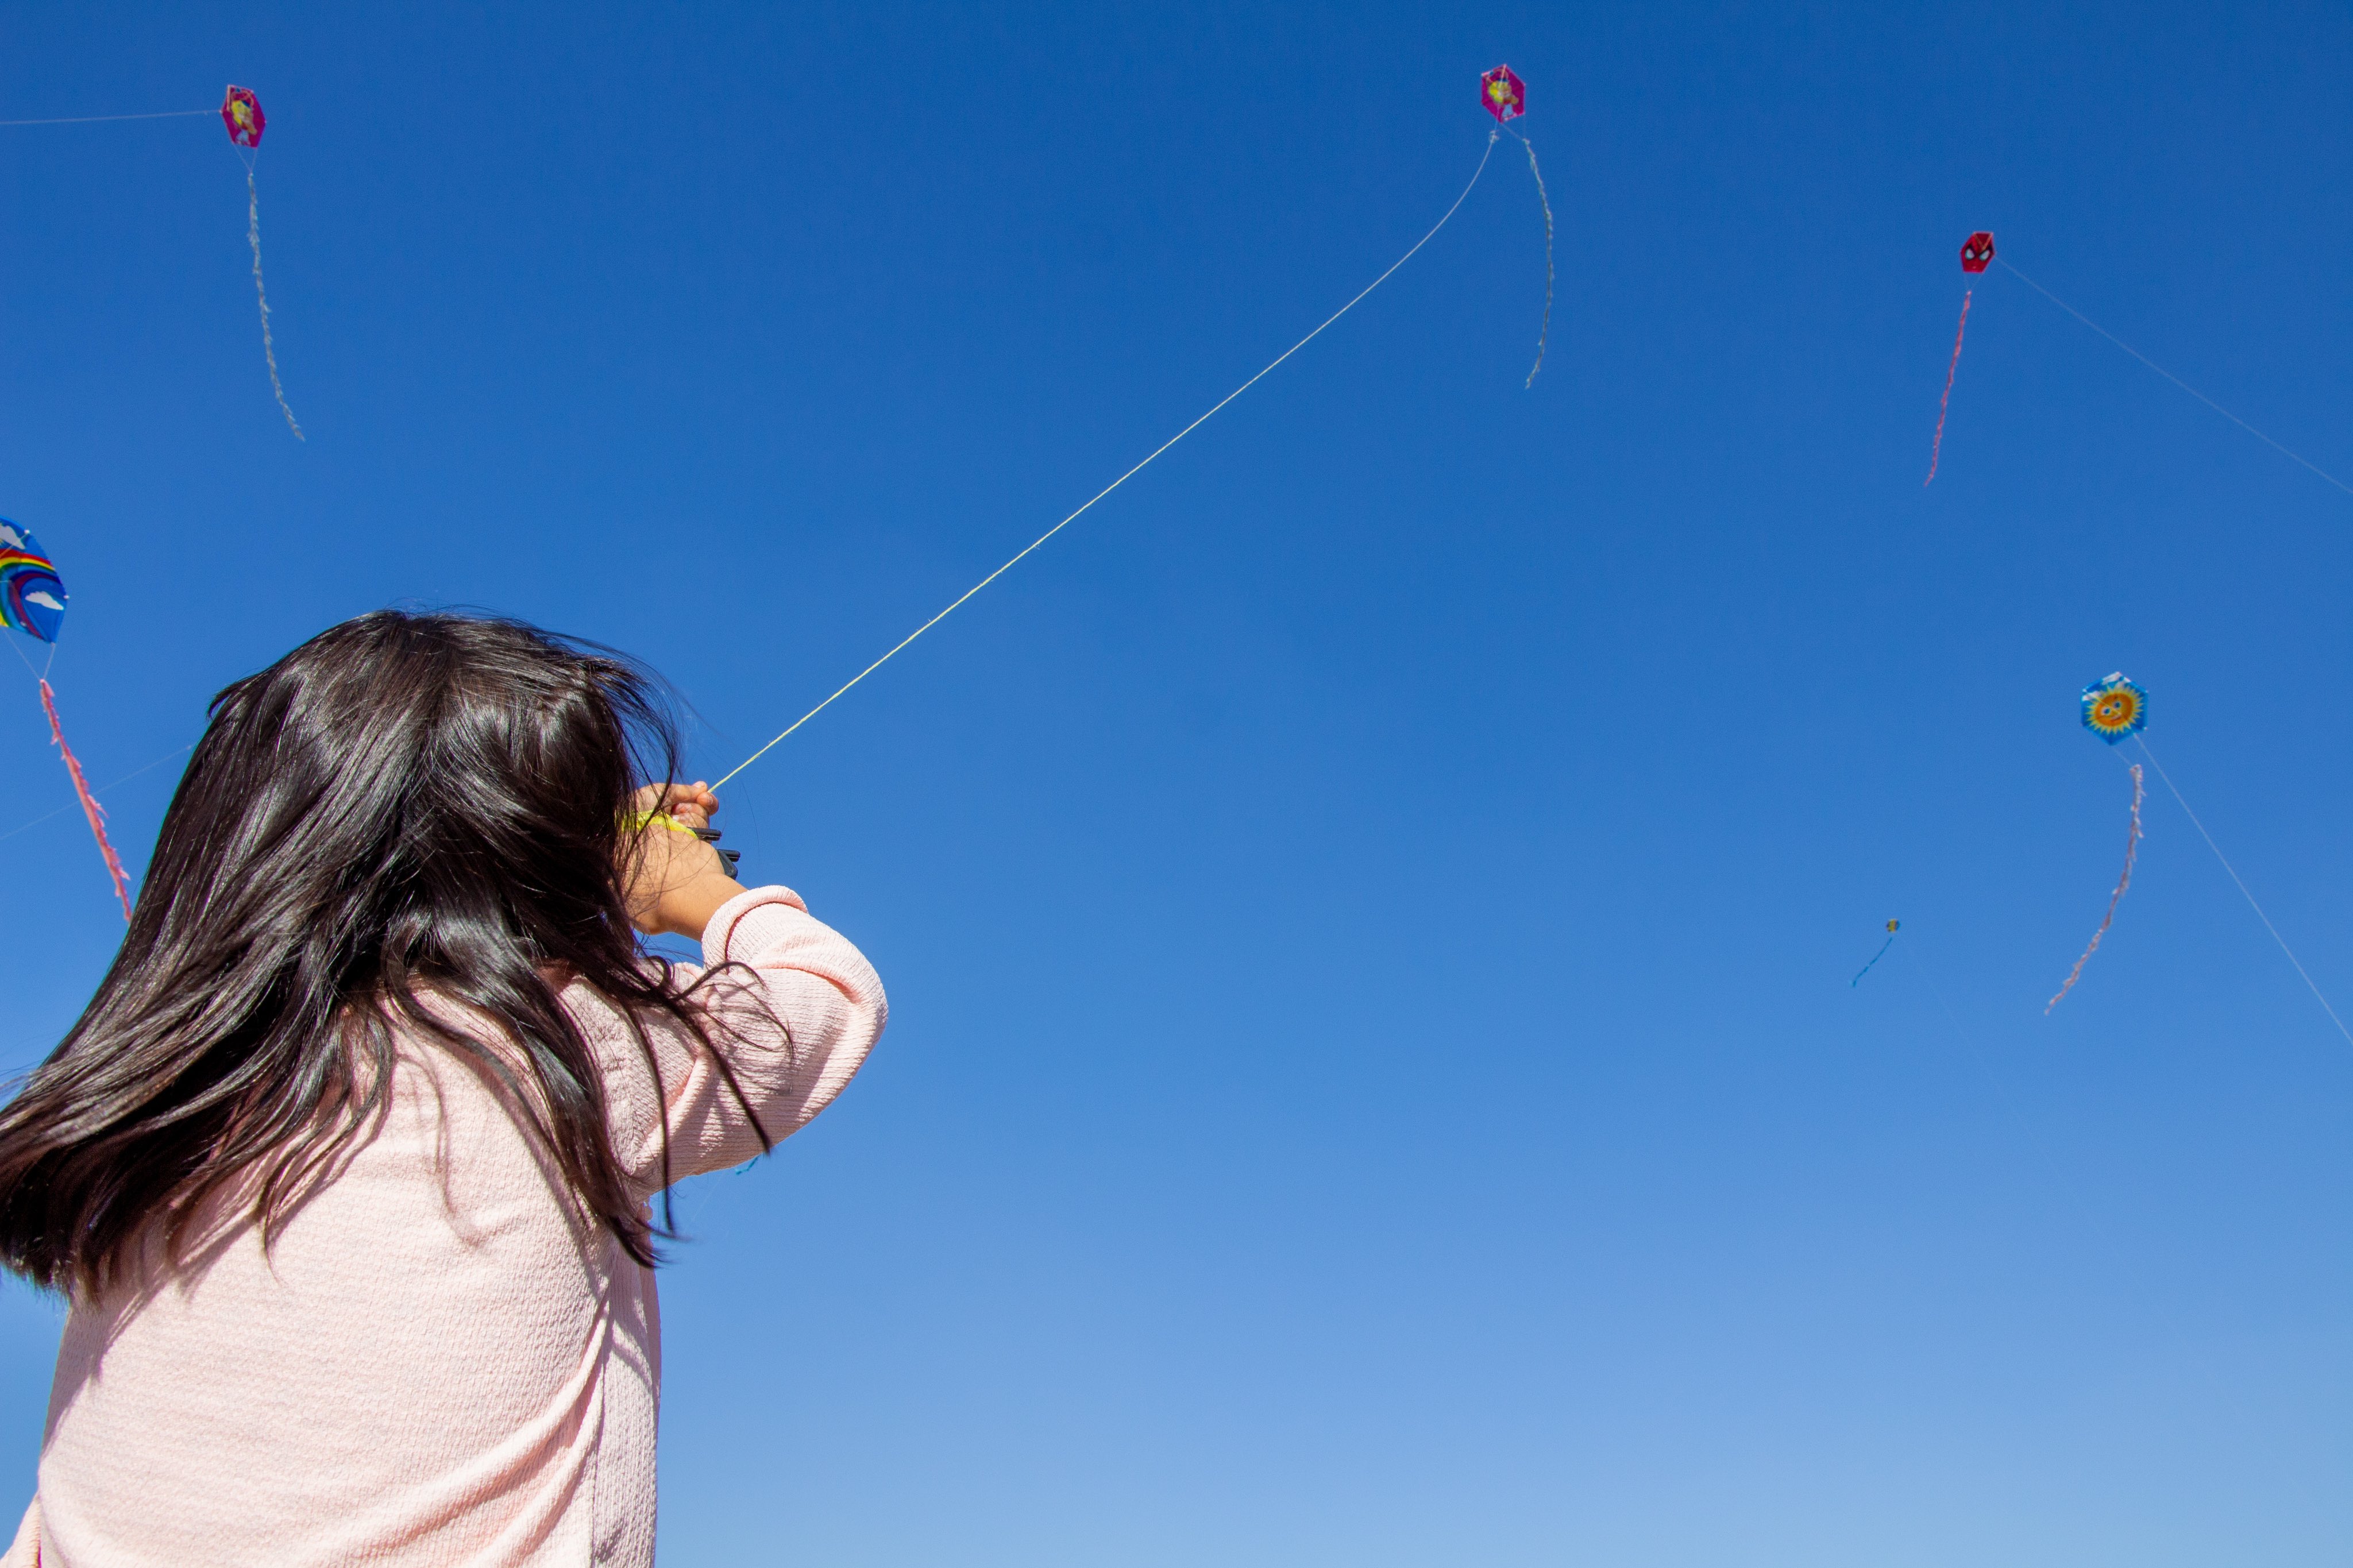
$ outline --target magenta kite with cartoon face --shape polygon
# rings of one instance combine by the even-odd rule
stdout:
[[[1482,76],[1482,102],[1500,123],[1525,113],[1525,84],[1507,65],[1500,65]]]
[[[220,113],[232,142],[243,148],[257,149],[264,132],[266,120],[257,96],[249,89],[231,85],[227,88]]]

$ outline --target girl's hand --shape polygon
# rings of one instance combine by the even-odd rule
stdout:
[[[719,809],[720,802],[704,783],[657,784],[641,787],[633,797],[631,811],[638,814],[667,814],[690,829],[708,827],[710,816]]]
[[[703,783],[647,785],[633,796],[631,819],[645,824],[625,837],[623,850],[624,898],[632,923],[642,932],[699,938],[720,906],[745,890],[730,874],[724,858],[691,830],[706,826],[720,802]],[[665,815],[679,826],[671,826],[658,819]]]

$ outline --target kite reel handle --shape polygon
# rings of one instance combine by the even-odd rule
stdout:
[[[690,834],[712,847],[721,859],[728,876],[734,879],[741,858],[740,852],[719,847],[718,841],[723,836],[720,831],[707,826],[690,826],[667,813],[646,812],[631,815],[624,819],[624,827],[639,832],[658,826],[670,831]]]
[[[712,847],[723,862],[728,877],[735,879],[741,858],[741,852],[719,847],[718,841],[723,836],[720,830],[703,827],[690,829],[698,838]]]

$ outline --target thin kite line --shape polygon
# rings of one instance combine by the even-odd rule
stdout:
[[[2152,370],[2252,435],[2339,489],[2353,495],[2353,486],[2345,483],[2238,416],[2095,322],[2004,259],[1998,257],[2000,264],[2063,310]]]
[[[215,114],[219,110],[213,109],[118,115],[0,121],[0,127],[16,127],[137,121]]]
[[[94,795],[101,795],[137,776],[162,765],[178,756],[193,750],[193,742],[151,762],[93,790]],[[72,806],[60,806],[42,816],[26,821],[15,827],[0,833],[0,841],[11,837],[76,808]]]
[[[1475,173],[1436,225],[1366,287],[1302,339],[1069,515],[916,629],[709,787],[722,787],[934,626],[1096,504],[1298,352],[1373,291],[1423,247],[1455,214],[1482,174],[1502,131],[1500,127],[1492,132]]]
[[[1978,1065],[1987,1070],[1989,1080],[1998,1082],[1998,1078],[1984,1058],[1984,1054],[1962,1026],[1957,1012],[1931,971],[1932,966],[1924,965],[1922,973],[1957,1037],[1973,1056],[1979,1058]]]
[[[2351,1044],[2353,1036],[2310,976],[2221,851],[2147,744],[2145,736],[2137,737],[2142,750],[2220,862],[2334,1024]]]

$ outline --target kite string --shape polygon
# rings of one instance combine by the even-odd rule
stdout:
[[[53,644],[49,661],[45,661],[45,667],[41,669],[35,668],[16,638],[10,637],[7,640],[9,646],[27,669],[28,673],[37,681],[45,679],[48,663],[54,663],[55,648]]]
[[[1546,294],[1535,363],[1524,385],[1531,388],[1544,361],[1555,290],[1555,225],[1554,216],[1531,140],[1514,129],[1512,132],[1523,142],[1537,188],[1546,226]]]
[[[121,121],[209,115],[220,112],[216,109],[201,109],[190,110],[154,112],[116,115],[0,121],[0,127],[17,127]]]
[[[127,889],[128,878],[121,862],[109,839],[104,827],[105,814],[87,782],[82,766],[65,741],[51,687],[45,678],[39,681],[39,691],[54,740],[67,766],[79,800],[104,858],[127,923],[132,914]]]
[[[2065,982],[2046,1005],[2046,1017],[2075,984],[2088,960],[2096,950],[2111,923],[2117,906],[2128,887],[2142,831],[2141,810],[2145,796],[2143,769],[2137,764],[2129,764],[2134,788],[2126,856],[2122,875],[2101,922],[2083,954],[2079,957]]]
[[[1966,288],[1964,300],[1957,328],[1956,341],[1942,398],[1932,450],[1932,463],[1923,488],[1933,482],[1940,455],[1942,432],[1945,426],[1950,395],[1961,353],[1967,316],[1973,290]]]
[[[1024,559],[1305,346],[1381,285],[1441,230],[1468,196],[1487,166],[1502,129],[1493,131],[1473,175],[1437,223],[1381,274],[1310,332],[1055,525],[924,623],[710,786],[722,787],[942,620]]]
[[[2353,1043],[2353,1036],[2262,908],[2169,777],[2146,742],[2145,735],[2136,737],[2148,760],[2185,813],[2293,966],[2348,1043]]]
[[[92,790],[92,795],[100,796],[121,785],[193,750],[194,742],[182,746]],[[48,821],[72,807],[59,806],[41,816],[29,819],[0,834],[0,841],[14,837]]]
[[[292,433],[298,440],[306,439],[285,398],[275,357],[270,323],[270,310],[264,286],[259,232],[258,195],[253,155],[244,156],[248,174],[248,239],[253,259],[252,271],[256,285],[265,356],[273,394]]]
[[[2004,259],[1996,258],[2004,268],[2070,315],[2153,371],[2263,442],[2338,489],[2353,495],[2353,488],[2246,422],[2090,319]]]

